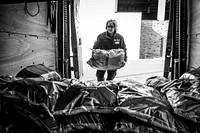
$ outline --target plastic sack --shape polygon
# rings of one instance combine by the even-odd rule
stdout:
[[[135,121],[127,117],[126,118],[122,118],[122,119],[116,122],[114,129],[115,132],[120,133],[165,133],[167,132],[160,129],[161,128],[154,127],[149,124],[142,123],[137,120],[138,121]]]
[[[197,68],[193,70],[188,71],[182,74],[179,78],[180,79],[188,81],[192,83],[192,84],[196,82],[199,82],[200,80],[200,67],[198,68]]]
[[[170,80],[164,77],[160,76],[154,76],[150,77],[146,80],[145,85],[150,86],[148,87],[153,87],[155,89],[160,91],[160,89],[166,85]]]
[[[85,113],[74,114],[76,115],[64,116],[65,115],[56,116],[56,119],[59,124],[59,133],[111,133],[108,131],[112,131],[115,124],[115,118],[116,116],[112,114],[106,114],[87,112],[83,112]]]
[[[10,75],[3,75],[1,76],[0,77],[0,90],[2,90],[6,88],[7,86],[8,85],[14,81],[18,79]]]
[[[117,49],[107,50],[97,49],[93,49],[92,52],[92,57],[87,61],[87,65],[88,64],[93,68],[99,70],[115,70],[119,69],[125,65],[125,53],[123,49]]]
[[[17,73],[16,77],[25,78],[30,78],[41,77],[45,79],[45,80],[52,81],[59,81],[61,80],[61,76],[55,71],[49,68],[42,64],[37,64],[39,65],[31,65],[26,67],[19,72]]]
[[[113,84],[114,85],[104,86],[95,86],[97,85],[88,86],[85,84],[80,82],[79,84],[74,84],[69,87],[59,98],[56,104],[55,109],[54,115],[73,115],[85,112],[105,113],[112,113],[114,112],[113,108],[117,106],[117,98],[115,92],[110,88],[114,88],[118,87]]]
[[[47,107],[42,104],[37,104],[32,102],[25,97],[19,93],[12,93],[5,91],[0,91],[0,132],[3,133],[52,133],[57,130],[58,127],[54,117],[49,111]]]
[[[54,113],[53,113],[59,124],[59,130],[65,132],[88,132],[92,131],[97,132],[104,132],[109,129],[112,130],[114,126],[115,122],[115,113],[114,109],[117,105],[116,89],[119,87],[116,84],[107,82],[105,85],[101,84],[88,84],[84,82],[76,82],[71,85],[59,98],[57,104],[56,104]]]
[[[67,84],[60,82],[47,81],[41,78],[21,78],[9,84],[4,90],[12,92],[16,92],[21,94],[26,97],[31,101],[35,103],[43,103],[47,106],[50,111],[54,111],[54,107],[61,92],[69,86]]]
[[[172,81],[166,87],[162,88],[162,92],[165,93],[166,96],[168,100],[174,111],[174,113],[178,115],[196,123],[200,123],[200,110],[200,89],[199,85],[200,83],[196,82],[193,84],[192,85],[189,81],[177,79]]]
[[[175,79],[170,82],[164,87],[161,90],[166,96],[168,100],[174,111],[174,114],[176,114],[181,117],[190,125],[190,130],[191,128],[192,132],[199,132],[200,130],[199,126],[200,122],[200,86],[200,82],[196,82],[192,83],[188,80],[180,79]]]
[[[188,133],[187,128],[184,124],[176,120],[173,115],[173,110],[172,110],[170,105],[165,96],[155,89],[151,87],[149,87],[133,80],[123,80],[119,85],[120,89],[118,93],[118,96],[119,106],[115,108],[115,110],[122,113],[128,115],[130,119],[131,118],[133,122],[140,122],[146,125],[147,124],[156,127],[165,131],[166,132],[181,132]]]

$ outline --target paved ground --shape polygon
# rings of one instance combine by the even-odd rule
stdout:
[[[137,81],[141,83],[145,83],[146,79],[153,76],[163,76],[164,64],[164,60],[163,58],[160,58],[156,59],[144,59],[134,60],[128,61],[126,65],[122,68],[118,70],[116,78],[113,80],[120,81],[127,79],[132,79]],[[95,77],[96,70],[92,68],[84,61],[83,66],[84,71],[84,75],[82,79],[80,80],[89,81],[96,81],[96,75]]]

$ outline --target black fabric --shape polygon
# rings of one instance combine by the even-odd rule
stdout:
[[[200,131],[199,125],[200,109],[199,86],[200,84],[197,79],[194,83],[187,80],[181,79],[171,81],[167,81],[160,77],[149,77],[147,86],[136,81],[130,79],[119,81],[86,82],[76,79],[64,79],[60,81],[47,81],[42,78],[21,78],[9,81],[6,87],[0,91],[0,132],[4,132],[10,125],[14,125],[10,128],[12,132],[32,132],[52,132],[57,131],[60,133],[77,132],[102,132],[106,133],[113,132],[119,132],[162,133],[191,133]],[[17,123],[17,119],[21,119],[24,123],[25,127]],[[192,126],[188,126],[191,122]]]
[[[113,110],[117,105],[117,98],[115,93],[107,86],[88,86],[80,83],[80,84],[73,85],[68,88],[61,97],[59,97],[58,101],[55,107],[55,111],[54,114],[57,115],[73,115],[84,112],[88,112],[105,113],[111,113],[115,112]],[[113,85],[111,88],[118,87]]]
[[[116,84],[109,82],[105,82],[105,84],[102,83],[98,84],[86,84],[82,82],[77,82],[77,84],[73,84],[65,91],[63,95],[59,97],[58,101],[55,107],[54,115],[58,122],[61,128],[60,130],[67,132],[85,132],[89,131],[98,132],[107,132],[107,130],[112,130],[115,124],[116,119],[112,117],[114,117],[116,112],[115,113],[114,109],[117,105],[117,99],[116,94],[118,86]]]
[[[55,71],[49,68],[42,64],[39,64],[35,65],[31,65],[26,67],[19,72],[17,73],[16,77],[24,78],[28,78],[41,77],[45,79],[45,80],[54,81],[59,81],[61,80],[61,76]]]
[[[165,93],[166,96],[174,111],[174,113],[195,123],[200,123],[200,96],[199,91],[200,93],[199,87],[200,83],[199,81],[192,84],[187,80],[180,79],[176,79],[172,81],[171,80],[167,86],[162,88],[162,92]]]
[[[172,115],[173,111],[170,105],[165,96],[155,89],[139,83],[139,82],[132,80],[125,80],[119,83],[119,85],[120,89],[118,93],[119,105],[115,109],[115,110],[127,115],[134,120],[138,120],[144,123],[149,124],[153,126],[163,130],[166,132],[181,132],[188,133],[187,128],[185,128],[185,124],[183,124],[176,120]]]
[[[160,91],[162,87],[163,87],[167,84],[169,84],[167,83],[171,81],[170,80],[164,77],[160,76],[153,76],[151,77],[150,77],[146,80],[145,85],[150,86],[148,87],[152,87]]]
[[[117,120],[115,115],[111,114],[94,113],[88,112],[83,112],[85,113],[74,114],[76,115],[62,116],[56,116],[56,118],[60,126],[60,132],[74,132],[79,133],[87,132],[85,133],[92,132],[97,133],[95,132],[104,133],[108,133],[109,131],[113,131],[113,129],[115,125],[115,121]]]
[[[53,116],[49,111],[47,107],[42,104],[36,104],[30,101],[25,97],[19,93],[11,93],[3,91],[0,91],[0,132],[15,133],[53,133],[53,131],[56,131],[58,127],[56,122]]]
[[[191,82],[192,83],[200,80],[200,67],[195,69],[194,69],[186,72],[181,75],[179,79],[187,80]]]
[[[151,125],[147,123],[144,123],[138,120],[129,119],[131,118],[129,117],[124,116],[123,118],[116,122],[114,129],[115,132],[126,133],[165,133],[167,132],[159,128],[155,127],[154,127]],[[136,121],[138,122],[135,122]]]
[[[64,83],[60,82],[47,81],[41,78],[23,78],[15,81],[14,81],[7,86],[6,91],[10,91],[17,92],[23,95],[33,102],[36,103],[43,103],[48,107],[50,111],[54,110],[54,107],[58,98],[60,94],[60,92],[64,91],[68,86],[67,84],[62,84]]]
[[[1,76],[0,77],[0,90],[2,90],[6,88],[9,84],[18,79],[13,76],[9,75],[3,75]]]

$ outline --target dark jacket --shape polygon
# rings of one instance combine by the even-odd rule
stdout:
[[[113,37],[108,36],[108,34],[106,31],[98,35],[96,42],[95,40],[95,45],[94,43],[93,49],[102,49],[106,50],[117,49],[121,48],[119,49],[124,49],[125,53],[125,61],[127,60],[126,45],[124,41],[124,40],[123,36],[118,33],[115,33]]]

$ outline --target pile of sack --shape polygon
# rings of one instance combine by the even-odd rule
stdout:
[[[153,133],[196,133],[200,131],[200,103],[199,82],[198,73],[200,69],[197,69],[186,73],[178,79],[171,81],[165,78],[156,76],[148,78],[145,84],[129,79],[125,79],[121,81],[107,81],[95,82],[83,81],[76,79],[66,79],[62,78],[59,80],[53,80],[49,80],[40,76],[36,77],[24,77],[6,78],[0,88],[0,132],[18,132],[25,133],[29,132],[46,133],[91,133],[95,132],[100,133]],[[189,78],[185,75],[192,76],[196,78]],[[22,75],[26,75],[26,73],[21,72]]]

